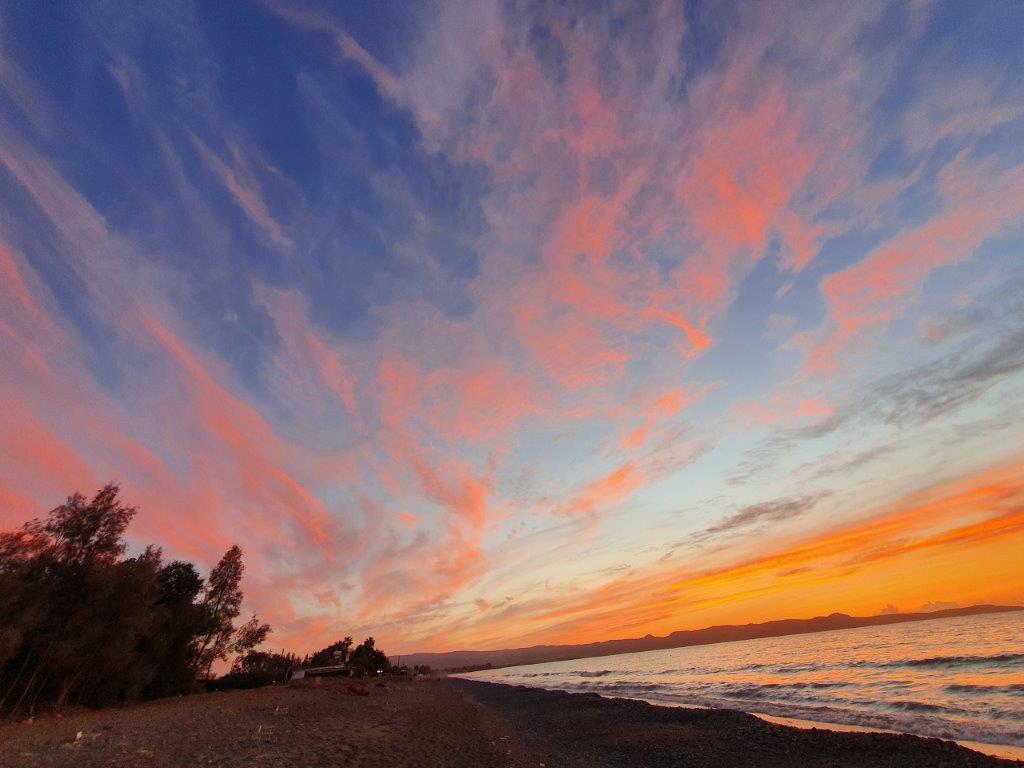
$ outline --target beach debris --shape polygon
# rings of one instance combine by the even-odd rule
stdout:
[[[278,705],[275,709],[273,714],[276,715],[287,714],[290,709],[286,706],[282,705]]]
[[[83,731],[77,731],[71,740],[60,744],[60,747],[64,749],[70,749],[82,746],[83,737],[85,735]]]

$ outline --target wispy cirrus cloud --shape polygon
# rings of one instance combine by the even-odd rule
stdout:
[[[814,507],[819,499],[812,497],[784,499],[762,502],[747,506],[726,517],[703,532],[703,537],[713,537],[720,534],[727,533],[757,525],[768,523],[785,521],[804,514]]]

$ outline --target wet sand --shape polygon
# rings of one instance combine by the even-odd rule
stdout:
[[[450,684],[500,718],[514,742],[538,755],[549,766],[592,766],[596,768],[685,766],[697,768],[731,768],[735,766],[755,766],[767,768],[798,768],[815,766],[841,768],[1009,766],[1023,764],[982,755],[951,742],[905,735],[801,729],[775,724],[743,712],[656,706],[633,700],[603,698],[595,694],[573,694],[465,680],[452,680]]]
[[[692,768],[822,766],[991,767],[1016,765],[973,752],[948,742],[897,735],[803,730],[776,725],[743,713],[658,707],[638,702],[453,679],[446,681],[388,681],[384,687],[366,686],[367,696],[352,693],[346,680],[329,680],[235,692],[208,694],[102,711],[77,711],[24,723],[0,725],[0,766],[50,767],[61,766],[287,766],[318,768],[341,766],[561,767],[591,768],[685,766]]]

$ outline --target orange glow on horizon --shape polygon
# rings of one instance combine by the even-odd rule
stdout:
[[[773,551],[708,569],[663,569],[641,576],[612,580],[596,590],[558,600],[559,607],[540,607],[498,627],[486,626],[461,638],[444,638],[445,649],[514,647],[538,644],[575,644],[693,629],[719,623],[740,624],[787,618],[805,618],[839,611],[859,615],[876,615],[888,603],[910,612],[939,597],[964,604],[1024,599],[1024,465],[1014,465],[980,473],[916,493],[866,519],[783,545]]]

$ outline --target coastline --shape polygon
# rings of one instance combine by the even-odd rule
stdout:
[[[842,724],[786,717],[780,717],[753,711],[749,713],[770,723],[801,729],[826,730],[841,732],[872,733],[883,733],[901,735],[907,735],[900,732],[886,729],[863,726]],[[990,756],[1012,761],[1024,762],[1024,747],[995,744],[959,739],[951,741],[968,749]]]
[[[325,768],[341,765],[470,768],[658,768],[683,765],[693,768],[728,768],[745,765],[769,768],[879,768],[898,765],[908,768],[1007,768],[1021,764],[984,755],[949,742],[904,735],[800,729],[776,724],[743,712],[658,706],[639,701],[450,678],[419,681],[389,678],[355,685],[340,678],[301,682],[258,689],[196,695],[104,710],[69,710],[30,722],[0,723],[0,765],[36,768],[205,765],[226,768],[279,765]]]
[[[813,766],[905,766],[909,768],[939,766],[1024,766],[1024,762],[997,757],[948,741],[903,734],[844,729],[830,724],[805,723],[779,724],[754,714],[736,711],[658,705],[635,699],[606,698],[594,693],[575,693],[454,678],[448,683],[497,715],[513,729],[520,744],[548,750],[551,759],[546,765],[626,767],[683,765],[712,768],[742,765],[782,767]]]

